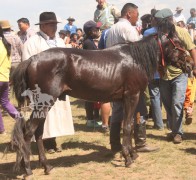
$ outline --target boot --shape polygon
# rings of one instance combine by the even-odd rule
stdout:
[[[111,149],[113,153],[116,153],[121,151],[122,149],[122,147],[120,139],[121,123],[122,122],[118,122],[116,123],[111,123],[110,132],[110,139]]]
[[[161,148],[157,147],[151,147],[146,144],[146,124],[145,122],[141,124],[136,124],[134,127],[134,132],[135,146],[135,150],[138,152],[148,152],[157,151]]]

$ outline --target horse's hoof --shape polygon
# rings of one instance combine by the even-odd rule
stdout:
[[[133,162],[131,158],[128,158],[128,160],[126,160],[125,165],[126,167],[130,167],[130,166]]]
[[[132,162],[133,161],[129,161],[125,163],[125,167],[127,167],[127,168],[131,166]]]
[[[23,174],[24,175],[20,175],[16,177],[17,179],[26,180],[33,180],[34,179],[33,174],[29,175]]]
[[[53,166],[48,166],[45,170],[45,172],[44,170],[45,175],[49,175],[51,172],[53,168]]]
[[[132,157],[132,160],[134,160],[138,158],[139,156],[137,153],[133,153],[131,157]]]

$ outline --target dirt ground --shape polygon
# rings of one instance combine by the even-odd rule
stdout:
[[[44,171],[42,167],[40,167],[37,154],[36,146],[33,142],[32,145],[31,166],[33,171],[33,179],[38,180],[76,180],[80,179],[91,180],[107,179],[132,180],[196,180],[196,110],[194,114],[195,119],[192,124],[188,126],[183,123],[183,127],[185,135],[183,143],[175,145],[171,142],[166,142],[166,135],[169,131],[165,128],[163,131],[159,131],[152,128],[153,124],[151,118],[147,123],[147,140],[150,145],[160,147],[160,151],[152,153],[139,153],[139,159],[138,157],[129,169],[124,166],[124,160],[119,158],[119,161],[113,161],[110,153],[109,134],[102,133],[101,129],[86,128],[84,105],[83,101],[71,98],[71,100],[75,131],[75,135],[71,136],[58,137],[57,140],[58,144],[62,146],[63,151],[61,153],[47,154],[50,164],[55,166],[50,175],[44,175]],[[15,160],[15,153],[13,152],[4,153],[7,143],[9,142],[14,122],[9,116],[5,115],[3,116],[4,122],[7,133],[6,135],[0,135],[0,180],[7,180],[16,179],[17,174],[12,171]],[[165,114],[163,109],[163,115],[165,120]]]

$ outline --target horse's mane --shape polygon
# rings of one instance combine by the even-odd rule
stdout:
[[[155,70],[156,72],[158,61],[157,56],[158,58],[158,44],[154,36],[148,36],[150,37],[146,37],[139,41],[130,43],[130,48],[131,56],[133,57],[134,63],[141,65],[144,70],[145,70],[147,74],[150,79],[153,77]]]

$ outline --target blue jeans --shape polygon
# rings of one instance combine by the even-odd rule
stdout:
[[[112,112],[111,121],[110,123],[115,123],[122,122],[123,118],[123,102],[121,101],[116,101],[118,102],[113,102],[112,108]],[[145,100],[144,94],[143,91],[140,95],[139,101],[135,111],[136,112],[134,116],[135,116],[137,112],[140,112],[141,117],[140,122],[140,123],[144,123],[146,119],[147,114],[147,110]]]
[[[161,101],[160,94],[160,79],[155,79],[151,81],[148,86],[149,90],[151,104],[152,112],[152,116],[154,123],[154,127],[159,128],[160,128],[160,129],[164,127],[163,121],[162,118]]]
[[[187,78],[188,78],[187,74],[183,73],[182,74],[175,78],[171,80],[161,80],[160,83],[160,89],[162,101],[164,105],[166,111],[170,129],[172,130],[172,134],[176,135],[177,134],[183,135],[182,126],[183,110],[183,106],[185,98],[185,94],[187,85]]]

